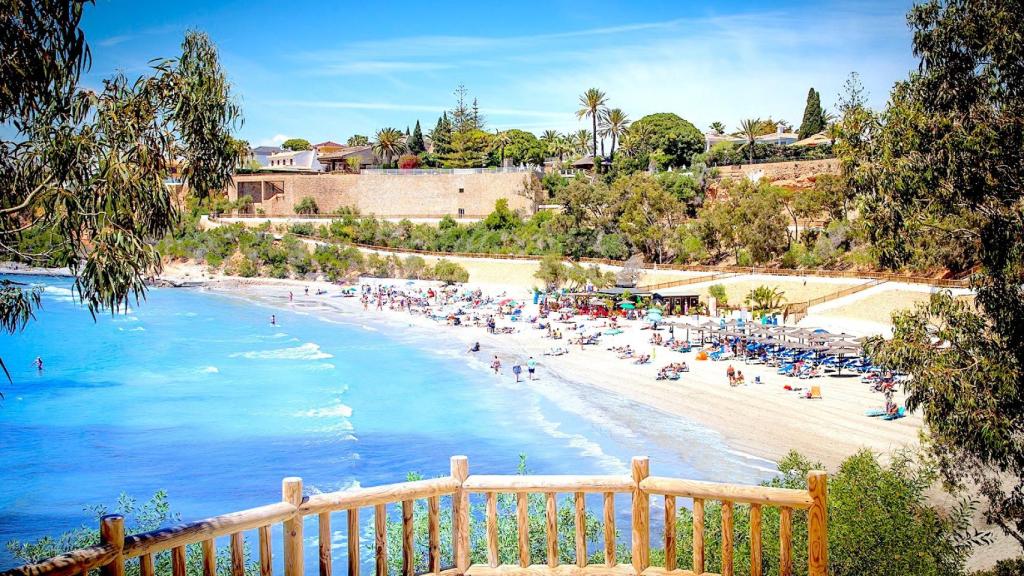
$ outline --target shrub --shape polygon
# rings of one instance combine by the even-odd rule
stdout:
[[[709,295],[715,298],[718,305],[723,306],[728,305],[728,299],[726,290],[724,286],[720,284],[715,284],[708,287],[708,291]]]
[[[294,205],[294,212],[297,214],[303,214],[307,215],[319,213],[319,208],[315,200],[311,197],[306,196],[302,198],[299,202]]]
[[[302,235],[307,236],[313,236],[315,233],[315,228],[313,224],[308,222],[304,223],[296,223],[292,224],[288,227],[288,231],[294,234]]]
[[[421,167],[421,161],[419,157],[415,155],[411,154],[403,154],[398,160],[398,167],[401,169],[415,169]]]
[[[444,282],[448,284],[459,283],[463,283],[469,281],[469,274],[467,270],[457,263],[444,259],[439,259],[434,266],[433,275],[433,279]]]
[[[402,269],[405,276],[409,278],[418,279],[424,278],[429,271],[426,262],[421,256],[411,255],[406,257],[402,263]]]

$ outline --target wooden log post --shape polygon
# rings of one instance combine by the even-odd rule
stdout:
[[[318,515],[318,533],[319,555],[319,576],[331,576],[332,570],[332,563],[331,548],[332,540],[330,512],[323,512]]]
[[[486,495],[486,536],[488,565],[493,568],[499,566],[498,549],[498,529],[497,506],[497,494],[489,491]]]
[[[614,498],[615,500],[615,492],[604,492],[603,497],[604,545],[605,565],[610,568],[615,566],[617,562],[616,549],[615,508]]]
[[[440,498],[437,496],[428,497],[428,571],[434,574],[438,574],[441,570],[440,565],[441,560],[440,555]]]
[[[295,515],[284,521],[283,525],[284,543],[284,564],[285,576],[304,576],[303,539],[303,518],[297,511]],[[287,477],[282,482],[282,500],[298,508],[302,503],[302,479],[297,477]]]
[[[666,571],[674,571],[677,567],[676,534],[676,500],[674,496],[668,495],[664,497],[664,530],[665,552],[665,560],[664,567]]]
[[[232,576],[245,576],[244,540],[244,536],[242,532],[237,532],[231,535],[230,543],[231,565],[231,570]]]
[[[705,563],[704,524],[704,500],[696,498],[693,501],[693,543],[692,547],[693,553],[693,573],[699,575],[704,573]]]
[[[827,501],[827,474],[822,471],[810,471],[808,475],[808,487],[813,503],[808,510],[808,576],[826,576],[828,568]]]
[[[262,526],[258,528],[259,550],[260,576],[272,576],[272,554],[270,526]]]
[[[469,474],[468,460],[467,456],[453,456],[450,461],[450,475],[460,483],[460,487],[452,497],[453,515],[453,538],[454,556],[457,574],[465,574],[469,567],[470,560],[469,537],[469,494],[461,487],[461,483],[465,481]]]
[[[780,536],[779,540],[780,546],[780,576],[792,576],[792,509],[788,507],[784,507],[780,509]]]
[[[376,576],[388,576],[388,559],[387,528],[386,524],[387,516],[387,504],[379,504],[375,506],[374,518],[375,536],[375,572]]]
[[[575,533],[576,563],[578,567],[583,568],[587,565],[586,517],[585,494],[581,492],[577,492],[574,497],[575,499]]]
[[[122,552],[124,545],[125,537],[123,516],[115,514],[103,516],[100,520],[100,537],[101,543],[111,546],[117,550],[117,553],[112,560],[101,568],[101,572],[102,576],[124,576],[125,572],[125,560]]]
[[[217,562],[215,541],[212,539],[202,540],[201,546],[202,554],[202,562],[203,576],[217,576]]]
[[[752,504],[750,508],[750,576],[762,576],[763,570],[762,564],[763,560],[762,553],[762,509],[760,504]]]
[[[517,494],[517,524],[518,542],[519,562],[521,567],[525,568],[529,566],[531,562],[529,534],[529,516],[528,503],[529,493],[521,492]]]
[[[558,545],[558,527],[556,493],[549,492],[545,494],[546,507],[546,535],[547,563],[550,568],[554,568],[558,566],[559,562]]]
[[[650,550],[649,533],[649,496],[647,492],[640,489],[640,483],[649,476],[649,457],[633,457],[631,465],[631,474],[634,485],[632,501],[632,562],[636,574],[640,574],[649,567],[649,554]]]
[[[186,576],[186,551],[185,546],[178,546],[173,548],[171,552],[172,564],[172,576]]]
[[[352,508],[347,511],[347,540],[348,562],[348,576],[359,576],[360,572],[360,549],[361,551],[360,540],[359,508]]]
[[[415,572],[414,522],[414,502],[411,500],[403,500],[402,505],[402,570],[404,576],[413,576]]]
[[[152,554],[144,554],[139,558],[140,574],[142,576],[155,576],[155,569]]]
[[[734,572],[734,564],[733,560],[734,552],[734,506],[732,502],[723,500],[721,508],[721,525],[722,529],[721,544],[722,561],[721,576],[733,576]]]

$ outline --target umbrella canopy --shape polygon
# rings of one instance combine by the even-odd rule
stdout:
[[[623,309],[630,310],[635,309],[635,305],[631,302],[623,302],[619,304],[619,307]]]

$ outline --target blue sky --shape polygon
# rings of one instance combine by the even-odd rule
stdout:
[[[633,120],[652,112],[674,111],[703,129],[717,119],[733,130],[741,118],[770,116],[799,124],[808,87],[820,90],[825,107],[832,108],[848,72],[859,71],[873,106],[883,106],[891,85],[915,66],[904,16],[911,2],[730,1],[566,2],[558,0],[507,2],[308,2],[251,0],[235,2],[99,0],[86,10],[84,27],[93,52],[93,66],[85,81],[93,85],[117,69],[133,75],[143,73],[150,58],[177,55],[184,30],[195,28],[207,32],[217,44],[245,117],[238,134],[254,145],[278,143],[287,137],[342,141],[353,133],[370,134],[384,126],[404,128],[419,119],[427,131],[443,109],[453,106],[453,89],[461,82],[477,97],[490,129],[522,128],[538,133],[545,129],[574,130],[583,127],[574,116],[579,94],[593,85],[607,92],[611,106],[623,108]]]

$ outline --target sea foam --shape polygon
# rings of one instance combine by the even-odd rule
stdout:
[[[310,342],[294,347],[260,351],[251,351],[231,354],[231,357],[241,357],[251,359],[270,359],[293,360],[316,360],[333,358],[332,354],[322,351],[318,344]]]

